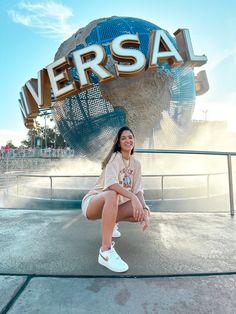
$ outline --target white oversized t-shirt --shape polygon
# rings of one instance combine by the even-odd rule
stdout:
[[[131,155],[130,159],[126,160],[122,158],[122,154],[119,152],[115,152],[117,153],[113,153],[108,163],[98,179],[96,184],[94,188],[84,197],[84,199],[89,195],[97,194],[108,189],[112,185],[116,183],[120,184],[124,188],[136,194],[141,191],[143,192],[141,180],[141,166],[140,162]],[[129,200],[129,199],[119,194],[119,204],[121,204]]]

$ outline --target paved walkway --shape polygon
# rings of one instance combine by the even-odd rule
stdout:
[[[130,267],[129,271],[123,274],[113,273],[97,264],[97,256],[100,243],[100,221],[90,222],[86,221],[79,210],[42,211],[32,210],[12,210],[0,209],[0,313],[112,313],[220,313],[235,313],[236,303],[236,222],[229,214],[219,213],[152,213],[150,230],[143,232],[138,224],[120,223],[121,238],[116,240],[116,249],[128,263]]]

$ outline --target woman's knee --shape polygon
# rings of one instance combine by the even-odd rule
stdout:
[[[113,202],[111,203],[115,202],[113,203],[118,204],[118,194],[117,192],[112,190],[108,190],[107,192],[106,190],[105,198],[105,202]]]
[[[101,218],[94,217],[87,214],[86,218],[89,220],[90,220],[94,221],[99,219]]]
[[[89,205],[87,209],[86,216],[88,220],[96,220],[101,218],[102,216],[102,212],[105,204],[108,204],[110,208],[116,207],[118,208],[118,193],[112,190],[109,190],[105,192],[94,198]]]
[[[138,198],[138,199],[142,198],[140,197],[143,196],[143,194],[140,190],[136,195]]]

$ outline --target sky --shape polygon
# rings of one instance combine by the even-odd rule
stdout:
[[[140,1],[136,0],[121,0],[117,1],[101,0],[86,1],[76,0],[51,1],[43,0],[0,0],[0,25],[1,29],[0,36],[1,44],[0,55],[1,75],[0,94],[0,146],[11,140],[15,145],[19,145],[21,140],[25,139],[28,130],[24,126],[18,102],[19,94],[22,86],[32,77],[37,77],[38,71],[52,62],[55,54],[61,43],[79,29],[95,19],[112,16],[128,16],[137,17],[152,22],[172,34],[179,28],[189,28],[195,55],[205,54],[208,59],[207,64],[195,69],[195,74],[201,70],[206,70],[210,87],[209,91],[205,94],[196,98],[195,110],[193,119],[227,120],[230,130],[236,130],[236,77],[235,73],[236,67],[236,2],[232,0],[219,1],[203,0],[196,1],[186,0],[167,0],[163,1],[155,0]]]

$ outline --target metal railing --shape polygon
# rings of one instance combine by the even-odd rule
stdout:
[[[233,185],[232,164],[231,156],[236,156],[236,152],[232,152],[214,151],[206,151],[186,150],[174,150],[154,149],[137,149],[136,152],[139,153],[143,153],[152,154],[156,153],[171,154],[184,154],[207,155],[222,156],[226,156],[227,158],[227,168],[229,187],[230,212],[231,216],[234,216],[234,200]]]
[[[229,189],[230,211],[231,216],[234,216],[234,203],[233,184],[232,165],[231,156],[236,156],[236,152],[228,152],[206,151],[182,150],[172,150],[150,149],[138,149],[134,152],[138,153],[147,154],[187,154],[204,155],[227,156],[227,169]],[[51,201],[53,198],[53,178],[72,178],[70,177],[77,178],[75,177],[97,178],[97,175],[65,175],[67,176],[61,175],[42,175],[23,174],[16,175],[17,181],[17,196],[19,192],[19,177],[48,177],[50,181],[50,195]],[[213,173],[191,174],[171,174],[149,175],[143,175],[143,177],[161,177],[161,191],[162,199],[164,199],[164,177],[189,176],[207,176],[207,196],[210,197],[209,190],[210,190],[209,185],[209,179],[211,175],[215,175],[226,174],[219,171],[219,173]]]
[[[161,179],[161,200],[164,200],[164,192],[165,188],[164,183],[164,178],[167,177],[191,177],[200,176],[205,177],[207,178],[206,183],[206,197],[209,198],[210,196],[210,176],[217,175],[224,175],[227,173],[223,172],[218,172],[220,173],[211,173],[191,174],[169,174],[149,175],[142,175],[143,178],[155,178],[160,177]],[[46,178],[48,178],[50,183],[50,199],[53,200],[53,178],[97,178],[100,176],[96,175],[46,175],[22,174],[18,174],[19,175],[16,175],[17,195],[18,198],[19,194],[19,178],[24,177]]]
[[[227,173],[225,172],[220,172],[216,173],[208,173],[190,174],[169,174],[151,175],[143,175],[142,177],[146,178],[151,177],[160,177],[161,179],[161,200],[164,200],[164,189],[165,191],[164,184],[164,178],[173,177],[197,177],[201,176],[202,177],[206,177],[206,197],[209,198],[210,198],[210,176],[220,175],[224,175]]]
[[[63,149],[45,148],[47,149],[35,148],[31,149],[31,148],[26,149],[20,148],[16,148],[18,149],[11,149],[7,150],[3,149],[0,149],[0,160],[3,159],[25,158],[67,158],[74,157],[76,154],[74,150],[69,148]]]

